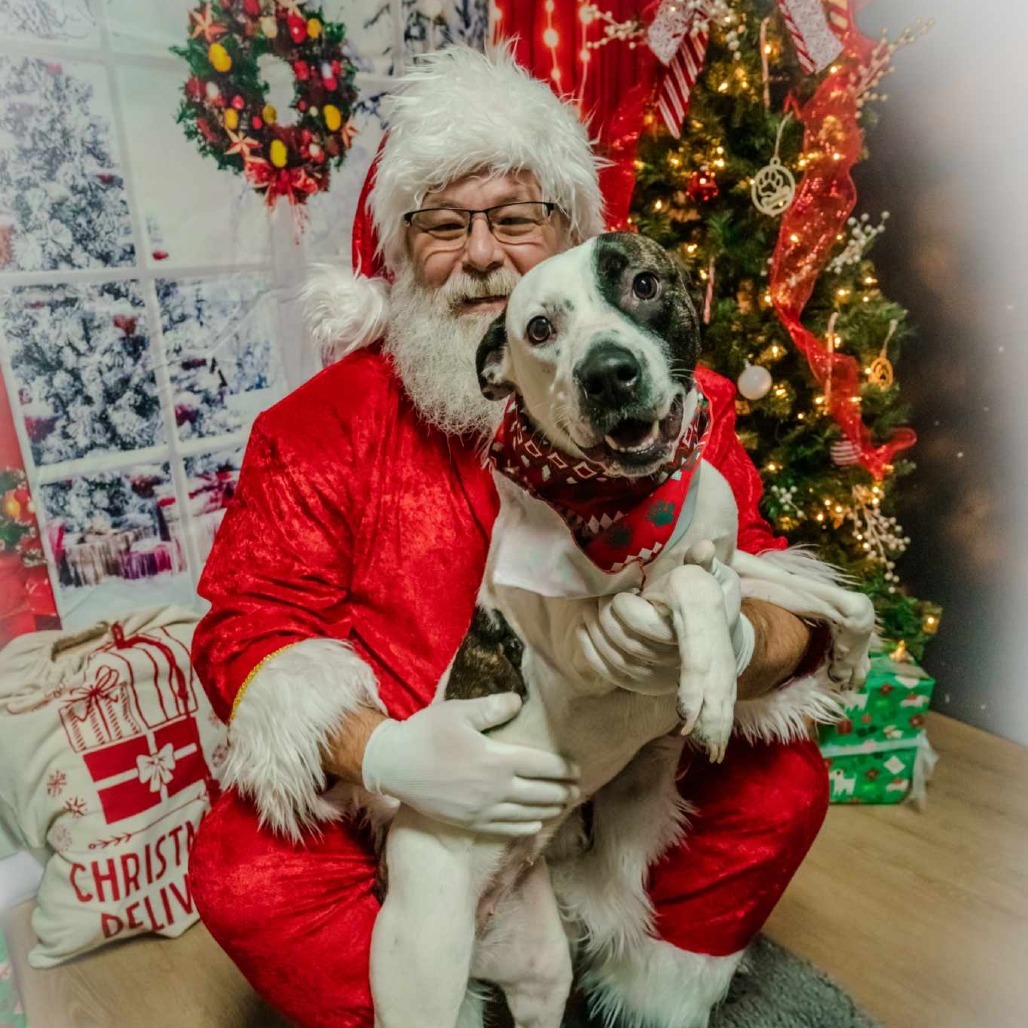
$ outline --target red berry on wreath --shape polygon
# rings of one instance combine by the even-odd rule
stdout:
[[[339,60],[331,60],[331,68],[333,76],[338,76],[342,71],[341,64]]]
[[[292,66],[294,74],[299,81],[308,81],[310,74],[309,66],[303,61],[299,60],[294,62]]]
[[[308,107],[306,100],[300,99],[297,104],[297,108],[302,112],[306,111]]]
[[[300,130],[300,139],[303,144],[310,145],[313,139],[313,133],[309,129],[305,128]]]
[[[287,27],[291,38],[294,43],[299,44],[303,42],[307,37],[307,20],[294,14],[290,14],[287,19]]]
[[[261,12],[261,7],[260,0],[243,0],[243,9],[246,14],[251,17],[257,17]]]
[[[245,105],[245,101],[242,96],[237,94],[233,98],[231,102],[232,107],[237,111],[242,111]]]
[[[338,88],[338,83],[337,78],[331,77],[324,80],[325,88],[331,92],[333,92]]]
[[[194,76],[187,81],[185,89],[187,98],[192,101],[199,102],[205,95],[205,88],[203,82],[198,78]]]
[[[207,143],[214,144],[220,140],[220,134],[213,129],[206,119],[201,117],[196,120],[197,128]]]
[[[258,115],[254,115],[251,119],[251,127],[256,130],[261,128],[263,124],[262,118]]]

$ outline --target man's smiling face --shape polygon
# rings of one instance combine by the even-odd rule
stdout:
[[[444,289],[448,283],[457,287],[450,299],[454,314],[480,314],[495,317],[504,309],[509,291],[482,295],[480,284],[490,282],[513,282],[537,264],[564,247],[566,234],[560,212],[554,212],[535,234],[516,242],[502,242],[495,237],[483,215],[474,217],[468,234],[457,241],[442,241],[412,226],[407,229],[409,251],[417,283],[428,289]],[[506,203],[546,200],[532,172],[522,171],[503,175],[470,175],[424,197],[422,208],[452,208],[482,210]]]
[[[390,324],[385,346],[409,395],[425,420],[448,433],[489,432],[503,407],[481,395],[474,359],[478,344],[489,325],[503,311],[517,281],[533,267],[568,246],[568,233],[563,215],[557,209],[517,239],[498,240],[483,214],[475,215],[467,231],[456,217],[458,230],[442,240],[410,223],[407,228],[408,257],[396,270],[390,297]],[[546,201],[533,174],[520,171],[509,175],[469,175],[425,196],[420,208],[444,208],[483,211],[503,204]],[[501,235],[511,235],[501,226]]]

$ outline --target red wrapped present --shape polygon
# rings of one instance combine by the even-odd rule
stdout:
[[[95,783],[105,817],[109,824],[134,816],[159,805],[191,785],[208,780],[209,772],[202,752],[196,721],[191,717],[182,717],[131,739],[82,754],[90,776]]]

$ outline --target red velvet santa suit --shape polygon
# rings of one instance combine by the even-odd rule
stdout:
[[[313,637],[345,640],[374,672],[379,699],[392,717],[404,718],[427,704],[470,623],[498,503],[491,479],[470,445],[425,426],[406,397],[386,357],[372,347],[331,366],[256,420],[235,499],[218,536],[200,586],[213,608],[195,632],[194,658],[215,709],[228,719],[243,683],[266,656]],[[368,834],[349,819],[330,824],[296,844],[259,827],[254,806],[229,790],[202,826],[191,859],[191,884],[204,922],[259,992],[298,1025],[372,1026],[367,957],[377,902],[371,894],[376,864]],[[826,810],[828,783],[813,742],[749,744],[737,737],[720,767],[697,759],[680,778],[681,794],[697,809],[686,843],[661,859],[649,884],[661,939],[689,952],[725,956],[739,952],[761,927],[815,837]],[[711,403],[714,431],[704,456],[728,478],[740,508],[740,545],[751,552],[780,545],[758,513],[759,477],[734,435],[734,387],[720,376],[700,370],[698,378]]]
[[[255,421],[236,494],[201,580],[200,591],[213,605],[195,633],[194,660],[216,711],[230,722],[225,792],[201,827],[191,855],[191,882],[198,909],[211,932],[259,992],[298,1026],[372,1028],[373,1017],[368,968],[370,939],[378,905],[372,893],[377,868],[370,832],[335,807],[321,767],[321,747],[353,707],[365,703],[402,719],[427,705],[470,624],[499,500],[472,443],[428,427],[408,400],[387,358],[372,344],[329,367]],[[592,998],[631,1014],[635,1022],[675,1026],[706,1023],[706,1012],[726,989],[742,950],[763,924],[815,837],[827,807],[827,778],[817,748],[803,737],[803,717],[825,713],[823,683],[807,666],[795,681],[761,699],[736,704],[737,733],[721,766],[699,758],[682,767],[678,790],[694,809],[686,842],[667,851],[648,876],[656,936],[604,969]],[[402,211],[417,206],[417,190],[443,163],[464,160],[464,167],[532,167],[543,190],[560,200],[578,239],[600,231],[599,195],[585,131],[562,115],[545,87],[537,96],[509,70],[498,72],[492,100],[511,117],[453,123],[452,112],[487,94],[467,83],[494,74],[462,58],[414,97],[391,118],[390,138],[406,155],[381,167],[388,186],[373,194],[386,260],[402,251]],[[702,370],[697,377],[710,402],[713,430],[704,455],[731,483],[740,511],[740,548],[753,552],[784,547],[759,515],[760,478],[734,435],[734,386]],[[381,282],[366,292],[359,310],[333,298],[319,304],[328,327],[313,325],[314,338],[330,343],[339,327],[379,331],[386,313]],[[354,267],[379,272],[381,255],[364,209],[374,180],[369,176],[354,229]]]

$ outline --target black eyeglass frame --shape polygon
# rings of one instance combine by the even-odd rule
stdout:
[[[444,211],[469,215],[468,222],[465,231],[466,236],[471,234],[475,215],[481,213],[485,215],[490,232],[495,234],[491,213],[497,210],[521,204],[533,204],[542,205],[546,210],[546,219],[550,218],[555,210],[559,210],[559,205],[553,201],[530,200],[509,201],[483,209],[470,209],[450,207],[422,208],[417,210],[406,212],[403,216],[404,223],[409,227],[413,222],[413,218],[419,214],[440,211]],[[430,235],[432,234],[427,229],[418,229]]]

